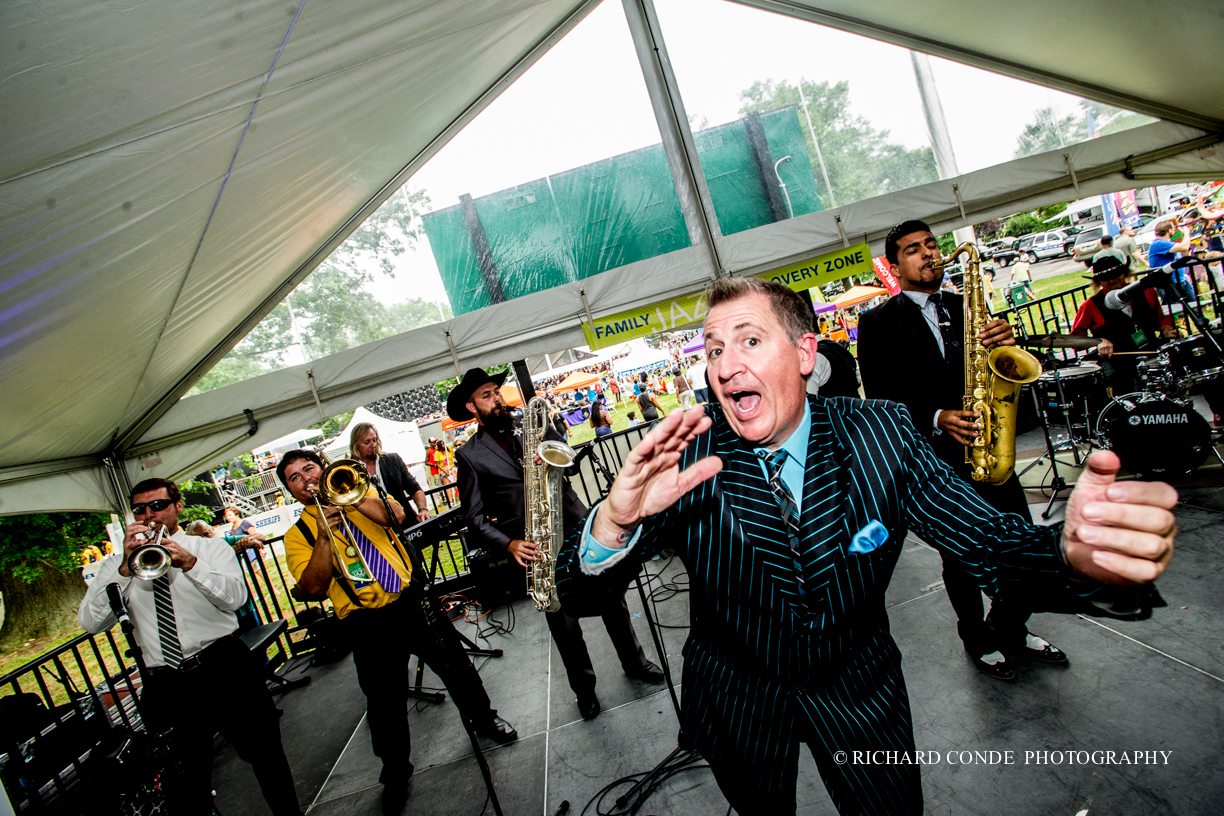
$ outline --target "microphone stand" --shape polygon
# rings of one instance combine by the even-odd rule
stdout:
[[[616,807],[622,812],[636,812],[636,808],[631,811],[623,811],[640,794],[639,807],[662,781],[681,770],[707,766],[695,765],[702,760],[697,752],[676,746],[665,758],[644,774],[623,794],[616,798]],[[641,579],[644,563],[634,580],[652,639],[662,667],[669,694],[678,722],[682,723],[678,694],[672,677],[660,626],[652,614],[650,604]],[[584,458],[590,457],[594,468],[605,481],[606,487],[601,492],[601,498],[608,496],[615,477],[601,460],[594,449],[598,439],[594,439],[575,459],[571,465],[575,466]]]
[[[1196,294],[1194,305],[1190,304],[1181,288],[1170,276],[1167,286],[1158,284],[1166,296],[1170,290],[1182,306],[1184,311],[1202,335],[1206,337],[1216,356],[1217,360],[1224,360],[1224,351],[1218,338],[1212,333],[1209,323],[1204,316]],[[1191,267],[1201,265],[1210,272],[1207,262],[1194,257],[1193,262],[1185,264],[1182,268]]]
[[[129,647],[129,654],[136,666],[143,683],[148,677],[148,669],[144,659],[143,651],[135,635],[135,629],[118,583],[112,581],[106,588],[107,599],[113,613],[117,618],[122,632]],[[155,733],[150,730],[150,726],[140,709],[140,703],[133,687],[132,696],[137,712],[141,714],[141,721],[145,726],[148,742],[144,757],[153,764],[152,771],[157,774],[161,774],[168,764],[162,760],[170,756],[169,741],[173,731],[172,727]]]
[[[376,489],[382,502],[393,530],[400,541],[402,554],[406,555],[411,564],[411,576],[408,588],[420,592],[422,612],[445,668],[449,670],[454,659],[439,630],[440,620],[440,611],[436,606],[429,581],[425,577],[425,565],[417,548],[406,543],[406,533],[392,509],[388,495],[376,475],[371,475],[370,481]],[[503,816],[487,760],[479,744],[473,725],[461,710],[460,717],[471,744],[486,787],[491,805],[496,816]],[[448,670],[448,675],[454,674]]]

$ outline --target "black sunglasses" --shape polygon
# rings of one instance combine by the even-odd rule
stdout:
[[[175,503],[172,499],[159,499],[148,502],[140,503],[134,503],[131,508],[133,514],[138,515],[150,510],[154,512],[160,512]]]

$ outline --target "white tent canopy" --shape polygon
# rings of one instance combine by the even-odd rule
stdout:
[[[408,466],[413,475],[423,487],[427,486],[425,465],[425,449],[416,422],[400,422],[379,416],[360,406],[355,411],[353,417],[341,433],[325,448],[324,453],[332,461],[349,457],[349,442],[353,427],[360,423],[367,422],[373,424],[378,433],[383,452],[398,453]]]
[[[643,340],[634,341],[634,348],[629,354],[614,361],[614,369],[617,376],[625,376],[649,369],[667,362],[667,354],[661,350],[650,348]]]
[[[599,316],[697,290],[716,275],[762,272],[865,237],[877,253],[888,227],[907,217],[923,217],[940,231],[1050,203],[1153,183],[1224,176],[1224,76],[1150,47],[1147,3],[1093,1],[1070,5],[1042,0],[1011,9],[1002,27],[996,4],[956,0],[937,7],[891,0],[756,0],[744,4],[809,20],[1164,118],[1162,122],[923,186],[727,236],[721,236],[651,0],[622,0],[693,246],[187,400],[179,398],[431,156],[597,4],[592,0],[441,0],[389,4],[368,0],[290,7],[267,0],[240,0],[223,10],[172,0],[140,15],[118,5],[19,0],[7,5],[0,37],[0,146],[0,429],[0,513],[121,508],[125,485],[149,475],[180,479],[250,447],[347,409],[457,373],[581,343],[585,306]],[[1163,13],[1185,53],[1213,53],[1223,31],[1215,0],[1188,0]]]
[[[323,432],[319,430],[302,429],[261,444],[253,449],[253,453],[275,452],[293,447],[300,447],[299,443],[313,439],[318,439],[324,436]]]

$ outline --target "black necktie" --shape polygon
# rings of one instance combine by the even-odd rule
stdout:
[[[952,328],[951,316],[944,301],[943,292],[938,292],[930,296],[935,305],[937,320],[944,347],[944,360],[955,360],[959,353],[962,343],[961,339]]]

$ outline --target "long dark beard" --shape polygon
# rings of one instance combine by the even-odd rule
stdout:
[[[506,405],[494,409],[487,413],[477,411],[482,423],[489,431],[500,434],[508,433],[513,428],[513,419],[510,406]]]

